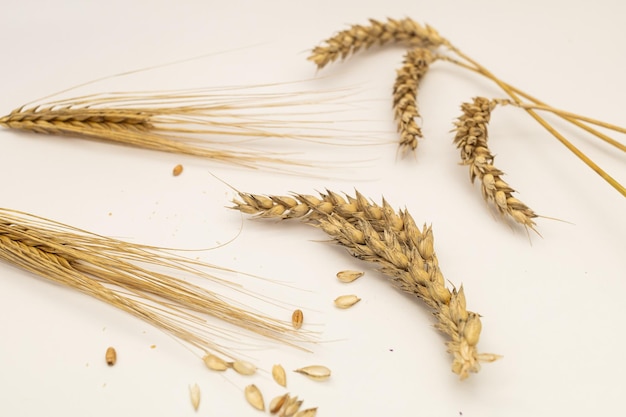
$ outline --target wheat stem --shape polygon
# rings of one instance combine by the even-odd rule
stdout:
[[[292,196],[265,196],[239,192],[239,200],[234,200],[233,209],[262,218],[297,219],[321,229],[337,243],[345,248],[355,257],[375,264],[381,272],[390,277],[395,286],[418,297],[426,303],[437,320],[436,328],[448,336],[447,349],[453,356],[452,370],[463,379],[480,370],[480,362],[491,362],[498,359],[498,355],[478,353],[477,346],[482,325],[478,314],[467,311],[463,286],[459,290],[447,288],[434,251],[434,240],[431,227],[418,228],[407,210],[395,211],[384,199],[382,206],[376,205],[357,192],[355,197],[343,196],[330,191],[320,197],[298,194]]]

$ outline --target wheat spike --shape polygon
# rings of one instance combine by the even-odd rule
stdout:
[[[239,200],[234,200],[234,209],[263,218],[297,218],[308,224],[318,227],[357,258],[374,263],[380,271],[389,276],[397,287],[422,299],[431,309],[437,320],[436,328],[451,338],[447,343],[448,350],[453,356],[452,370],[463,379],[480,370],[480,362],[490,362],[497,359],[498,355],[478,353],[477,346],[481,328],[479,315],[466,310],[464,288],[448,290],[435,254],[432,229],[426,226],[420,230],[406,209],[396,212],[384,199],[382,206],[375,205],[357,191],[355,197],[345,197],[330,191],[319,196],[296,194],[292,197],[274,196],[267,197],[239,192]]]
[[[414,120],[420,117],[417,101],[417,95],[419,83],[426,73],[430,65],[436,57],[426,48],[416,48],[406,53],[402,68],[397,71],[396,79],[393,90],[393,103],[394,115],[400,134],[400,147],[402,152],[405,153],[410,150],[416,150],[418,143],[418,139],[423,137],[421,129]]]
[[[340,58],[344,59],[348,56],[362,49],[367,49],[376,44],[381,45],[391,42],[399,43],[414,47],[435,48],[442,45],[443,40],[434,28],[427,25],[422,25],[409,18],[397,20],[389,18],[385,23],[370,18],[370,25],[354,25],[347,29],[326,40],[323,45],[315,47],[308,59],[316,64],[319,69]]]
[[[221,269],[152,247],[129,243],[97,235],[63,224],[17,211],[0,208],[0,259],[62,285],[70,287],[110,304],[139,318],[205,352],[214,351],[232,357],[232,353],[212,339],[219,337],[229,339],[226,333],[207,322],[207,316],[212,316],[252,332],[295,346],[297,341],[304,341],[308,336],[293,331],[290,323],[261,315],[229,303],[226,297],[177,276],[184,275],[212,281],[217,284],[229,286],[244,294],[243,288],[205,272],[206,268]]]
[[[477,177],[481,182],[481,187],[483,198],[494,203],[501,215],[509,216],[515,221],[535,231],[534,218],[539,217],[536,213],[523,203],[511,195],[515,190],[502,179],[503,172],[493,165],[494,157],[491,153],[487,144],[488,134],[487,126],[490,120],[491,112],[497,106],[497,101],[476,96],[472,103],[463,103],[461,107],[463,115],[459,117],[455,125],[456,134],[454,142],[461,151],[462,164],[469,166],[470,178],[473,183]]]

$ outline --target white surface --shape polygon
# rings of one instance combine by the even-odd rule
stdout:
[[[490,132],[491,142],[507,180],[520,191],[520,198],[539,213],[573,223],[538,219],[542,239],[511,228],[488,211],[477,188],[470,185],[449,132],[460,103],[476,95],[503,96],[495,87],[451,66],[435,65],[424,82],[419,95],[426,138],[420,145],[416,159],[397,160],[389,91],[403,55],[401,47],[378,49],[325,69],[318,75],[306,58],[308,50],[336,31],[371,18],[410,17],[428,24],[505,80],[556,106],[624,126],[625,3],[616,1],[577,2],[415,1],[218,2],[116,1],[5,2],[0,19],[2,46],[0,113],[5,114],[28,101],[89,80],[130,70],[224,50],[231,52],[89,86],[91,92],[252,84],[326,77],[296,87],[302,89],[359,88],[345,117],[362,121],[341,128],[375,132],[362,140],[385,139],[387,145],[315,148],[319,155],[342,161],[371,161],[324,171],[325,179],[246,171],[195,159],[91,142],[1,131],[3,183],[0,206],[31,212],[103,234],[155,245],[190,248],[213,246],[238,234],[242,219],[224,207],[234,194],[210,173],[244,190],[259,193],[312,192],[326,188],[350,192],[355,188],[379,203],[382,195],[395,207],[407,207],[417,222],[433,223],[437,252],[447,280],[465,287],[469,309],[484,315],[480,350],[505,356],[462,383],[449,370],[451,361],[427,311],[417,299],[399,293],[379,275],[338,249],[315,241],[326,238],[317,230],[300,224],[244,221],[242,233],[229,246],[197,255],[209,262],[288,282],[310,292],[263,287],[266,293],[303,307],[323,341],[311,355],[263,341],[251,357],[267,370],[277,361],[290,369],[312,363],[328,364],[335,372],[330,382],[318,385],[289,372],[289,391],[304,398],[306,406],[320,406],[318,416],[356,415],[500,416],[617,415],[623,407],[625,363],[623,359],[626,280],[626,201],[525,114],[511,109],[496,110]],[[0,267],[0,416],[195,415],[189,401],[188,385],[197,382],[203,390],[199,416],[260,416],[243,399],[242,386],[254,380],[269,398],[281,392],[267,373],[253,380],[211,373],[182,345],[146,324],[76,292],[50,284],[5,264]],[[624,184],[626,180],[624,156],[557,121],[571,139]],[[364,300],[349,311],[336,311],[331,302],[338,294],[355,292]],[[344,268],[365,269],[368,275],[348,287],[337,282],[333,274]],[[103,354],[109,344],[117,347],[120,361],[111,369],[104,364]],[[283,145],[291,152],[308,152],[310,145],[294,142]],[[171,168],[179,162],[186,167],[181,177],[171,177]]]

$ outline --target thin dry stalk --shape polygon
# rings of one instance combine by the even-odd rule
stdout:
[[[0,126],[35,133],[89,138],[159,151],[191,155],[226,163],[255,168],[276,164],[296,166],[306,166],[312,162],[292,160],[285,153],[266,151],[241,151],[241,143],[266,138],[281,138],[323,142],[329,139],[328,133],[310,134],[294,133],[306,127],[313,132],[309,125],[315,121],[295,121],[293,107],[304,107],[330,99],[322,94],[306,97],[307,93],[274,94],[270,93],[226,93],[222,90],[201,89],[177,91],[96,94],[18,108],[0,119]],[[285,109],[286,115],[275,114],[276,109]],[[273,111],[272,116],[265,114],[267,110]]]
[[[502,215],[511,217],[514,221],[528,228],[535,230],[534,218],[539,217],[536,213],[523,203],[512,195],[515,190],[502,179],[503,172],[493,165],[494,156],[490,151],[487,143],[488,135],[487,127],[490,120],[491,112],[496,106],[498,102],[481,97],[476,97],[472,103],[465,103],[461,106],[463,113],[456,122],[456,134],[454,142],[461,151],[462,164],[469,166],[470,179],[473,183],[477,177],[480,181],[483,198],[488,201],[493,202],[498,210]]]
[[[213,351],[232,357],[229,348],[215,342],[214,338],[228,339],[228,331],[214,327],[207,320],[209,315],[244,329],[295,346],[297,342],[306,340],[306,335],[294,332],[289,323],[261,315],[229,303],[226,298],[212,291],[176,276],[184,275],[213,281],[221,285],[227,285],[245,294],[241,287],[202,271],[207,268],[219,269],[207,264],[178,256],[157,248],[129,243],[97,235],[53,221],[21,212],[0,208],[0,258],[12,264],[59,284],[73,288],[114,306],[139,318],[205,352]],[[172,275],[158,270],[169,271]]]
[[[330,191],[318,197],[296,193],[293,197],[279,196],[264,196],[239,192],[240,200],[235,200],[233,209],[262,218],[299,219],[324,231],[337,243],[345,248],[355,257],[375,264],[381,272],[389,276],[397,287],[422,299],[431,309],[437,320],[436,328],[451,338],[446,344],[449,352],[453,355],[452,370],[463,379],[480,370],[480,362],[490,362],[498,359],[498,355],[478,353],[477,345],[481,329],[481,322],[478,314],[467,311],[463,288],[450,290],[446,288],[444,279],[435,254],[432,229],[426,226],[420,231],[406,209],[395,212],[384,199],[381,207],[372,203],[357,192],[355,197],[343,196]]]
[[[427,72],[430,65],[436,57],[427,48],[416,48],[406,53],[402,68],[398,70],[393,90],[393,103],[394,115],[400,135],[400,149],[403,154],[416,149],[418,144],[418,139],[423,137],[421,129],[416,123],[416,119],[420,117],[417,101],[417,95],[419,84],[421,80]]]
[[[323,45],[315,47],[308,59],[316,64],[319,69],[340,58],[344,59],[350,55],[362,49],[367,49],[376,44],[381,45],[391,42],[404,44],[411,47],[434,48],[442,44],[443,39],[439,35],[435,29],[427,25],[422,25],[408,18],[399,20],[389,19],[384,23],[370,18],[370,25],[354,25],[347,29],[324,41]]]

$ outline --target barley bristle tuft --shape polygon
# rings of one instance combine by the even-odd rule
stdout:
[[[415,119],[420,117],[417,102],[417,95],[419,83],[426,73],[435,56],[426,48],[417,48],[408,52],[405,56],[402,68],[397,73],[393,91],[393,101],[394,117],[397,122],[400,135],[400,148],[403,153],[416,149],[418,144],[418,139],[423,137],[421,129],[417,124]]]
[[[278,196],[264,196],[239,192],[240,200],[234,200],[233,209],[262,218],[299,219],[324,231],[337,243],[345,248],[355,257],[376,264],[379,270],[390,277],[393,283],[402,290],[415,295],[429,306],[437,320],[436,328],[448,336],[447,349],[453,356],[452,370],[463,379],[480,370],[480,362],[489,362],[499,359],[498,355],[477,353],[477,345],[481,329],[481,322],[478,314],[467,311],[463,287],[451,291],[447,288],[435,254],[432,228],[424,226],[421,231],[406,210],[395,211],[384,199],[382,206],[376,205],[357,192],[355,197],[343,196],[331,191],[319,196],[296,194],[292,197]]]
[[[376,44],[381,45],[391,42],[399,43],[414,47],[435,48],[443,44],[444,40],[439,35],[435,29],[427,25],[422,25],[409,18],[398,20],[389,18],[385,23],[370,18],[370,25],[353,25],[348,29],[340,32],[325,41],[324,45],[315,47],[308,59],[316,64],[319,70],[339,58],[344,59],[350,55],[362,49],[367,49]]]
[[[463,112],[455,124],[456,135],[454,142],[461,151],[462,164],[469,166],[470,179],[473,183],[477,177],[481,182],[481,187],[483,198],[494,203],[497,209],[502,215],[509,216],[516,222],[535,231],[534,218],[539,217],[536,213],[523,203],[511,195],[515,190],[502,180],[503,171],[499,170],[493,165],[494,157],[487,144],[488,134],[487,126],[490,120],[491,112],[497,106],[497,101],[477,96],[472,103],[463,103],[461,107]]]
[[[0,209],[0,259],[59,284],[73,288],[129,313],[180,339],[203,352],[215,351],[230,357],[234,354],[225,346],[215,341],[224,339],[226,332],[208,322],[207,317],[211,316],[252,332],[293,346],[308,339],[302,332],[295,332],[288,322],[270,318],[226,302],[228,298],[208,289],[190,282],[188,278],[204,279],[223,286],[231,287],[243,296],[247,292],[239,286],[204,271],[209,268],[226,272],[234,272],[182,257],[161,249],[115,240],[43,218],[12,210]]]

